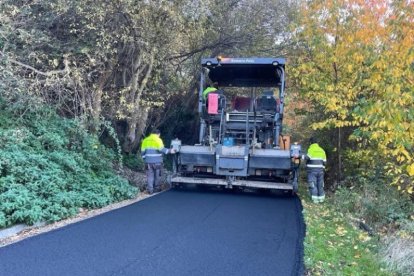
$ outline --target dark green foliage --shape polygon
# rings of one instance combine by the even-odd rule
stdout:
[[[49,110],[45,111],[29,112],[21,116],[14,116],[0,101],[0,228],[17,223],[25,223],[32,224],[38,221],[55,221],[75,215],[80,207],[87,208],[94,208],[101,207],[120,200],[135,197],[137,189],[129,185],[127,181],[116,175],[113,170],[112,165],[116,158],[114,153],[99,143],[97,137],[88,134],[77,120],[64,119]]]
[[[1,211],[0,212],[0,228],[4,227],[5,225],[6,227],[6,218],[5,214]]]
[[[364,220],[370,225],[378,229],[383,226],[391,224],[399,224],[408,219],[414,212],[414,206],[409,196],[402,194],[393,187],[390,186],[385,179],[378,176],[361,176],[348,178],[343,187],[341,187],[336,191],[334,199],[339,207],[344,211]]]
[[[132,170],[139,171],[144,171],[144,161],[141,156],[139,152],[135,154],[127,154],[123,155],[123,164],[127,167]]]

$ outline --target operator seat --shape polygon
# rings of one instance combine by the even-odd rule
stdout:
[[[261,96],[257,98],[257,111],[262,112],[266,112],[275,113],[279,112],[280,104],[280,100],[275,98],[272,91],[266,91],[268,92],[264,92]]]
[[[234,111],[243,112],[247,112],[250,108],[251,110],[251,98],[249,97],[245,97],[237,96],[233,98],[232,103],[232,108]]]

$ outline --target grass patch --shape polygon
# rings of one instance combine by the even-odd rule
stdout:
[[[414,237],[406,237],[404,233],[398,232],[391,236],[386,237],[381,249],[380,254],[384,263],[390,270],[394,271],[399,275],[414,275]]]
[[[370,237],[367,233],[360,230],[351,224],[345,215],[337,211],[337,207],[329,197],[323,204],[314,204],[309,199],[308,191],[303,187],[300,192],[304,209],[304,216],[307,232],[305,240],[305,264],[307,271],[307,275],[392,275],[380,265],[380,261],[376,254],[378,246],[378,239],[374,237]]]
[[[331,198],[334,205],[349,217],[355,218],[366,223],[380,238],[377,256],[381,256],[381,261],[385,266],[388,271],[391,271],[397,275],[414,275],[414,203],[408,194],[399,192],[396,188],[389,185],[390,180],[385,177],[381,171],[372,170],[371,174],[362,174],[346,178],[342,185]]]

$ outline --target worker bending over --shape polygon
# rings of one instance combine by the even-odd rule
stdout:
[[[213,92],[217,93],[218,89],[218,84],[217,82],[213,82],[215,83],[211,84],[205,89],[204,90],[202,94],[203,100],[206,101],[209,93]]]

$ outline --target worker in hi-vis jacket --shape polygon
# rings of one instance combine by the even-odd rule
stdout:
[[[314,138],[310,138],[310,145],[308,149],[307,154],[305,158],[306,160],[307,176],[310,194],[313,202],[318,203],[323,202],[325,198],[324,185],[324,174],[326,162],[326,154],[324,150],[318,144]]]
[[[151,134],[142,141],[141,150],[141,155],[145,163],[147,179],[147,190],[148,194],[152,194],[154,191],[159,193],[161,186],[160,188],[161,173],[163,162],[163,154],[174,154],[176,150],[172,149],[168,149],[164,147],[164,143],[160,137],[160,130],[153,130]]]
[[[219,83],[215,82],[211,84],[205,89],[204,90],[202,94],[203,100],[206,101],[208,96],[208,94],[214,92],[215,94],[218,90],[218,84]]]

